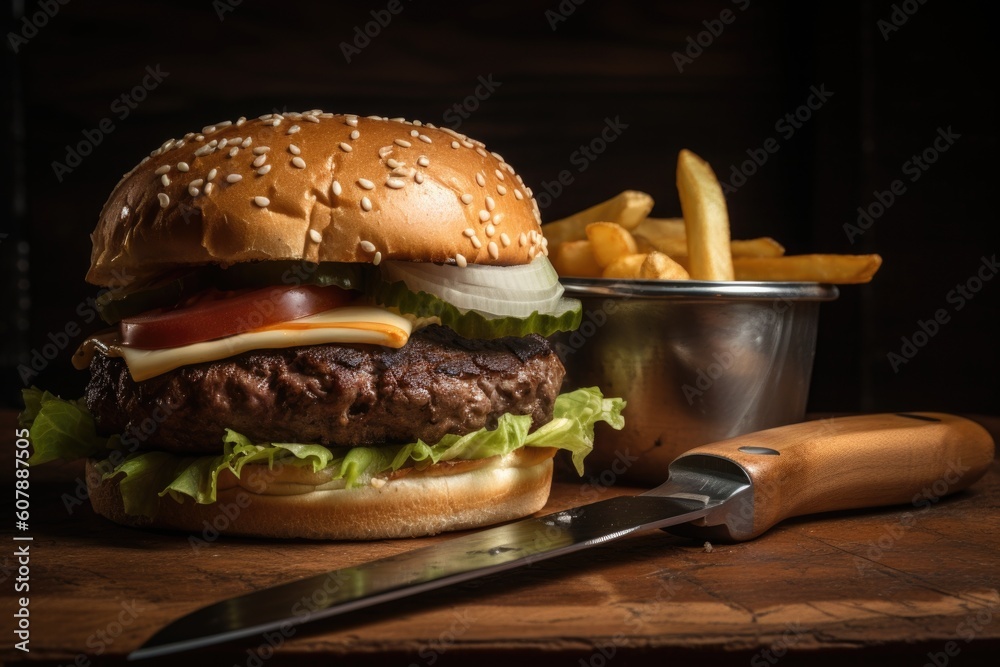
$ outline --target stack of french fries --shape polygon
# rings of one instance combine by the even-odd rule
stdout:
[[[544,225],[543,232],[549,242],[553,264],[561,276],[633,279],[739,281],[793,281],[844,284],[869,282],[882,263],[879,255],[848,255],[814,254],[788,256],[780,243],[769,237],[731,241],[728,211],[721,187],[710,165],[689,150],[682,150],[678,157],[677,180],[683,218],[649,218],[654,202],[650,195],[637,191],[625,191],[613,198],[563,219]]]

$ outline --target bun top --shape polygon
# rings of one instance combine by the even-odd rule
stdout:
[[[450,129],[399,119],[337,115],[316,110],[303,113],[267,114],[253,120],[226,121],[163,143],[120,181],[106,202],[94,234],[89,283],[125,286],[182,265],[227,264],[261,260],[301,259],[312,262],[378,262],[385,260],[512,265],[529,263],[537,254],[547,254],[538,208],[529,188],[499,154],[488,152],[483,144]]]

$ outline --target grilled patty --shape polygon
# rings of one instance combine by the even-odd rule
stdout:
[[[445,434],[464,434],[484,427],[493,428],[502,414],[531,415],[534,428],[549,421],[566,370],[545,339],[538,336],[481,341],[462,338],[445,327],[431,326],[414,333],[401,350],[377,346],[330,344],[248,352],[222,360],[183,367],[138,383],[132,380],[123,359],[96,354],[91,364],[92,377],[86,392],[86,402],[103,434],[122,433],[127,445],[137,440],[138,448],[197,454],[220,453],[225,428],[236,430],[256,442],[291,442],[333,445],[360,445],[422,441],[435,444]]]

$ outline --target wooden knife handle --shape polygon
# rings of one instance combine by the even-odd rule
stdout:
[[[994,456],[994,441],[983,427],[967,419],[948,414],[924,412],[842,417],[805,422],[746,435],[694,449],[677,458],[680,463],[692,455],[720,456],[737,464],[746,472],[753,484],[752,533],[732,536],[735,540],[754,538],[786,518],[821,512],[896,504],[910,504],[921,509],[937,502],[941,497],[964,489],[984,475]]]

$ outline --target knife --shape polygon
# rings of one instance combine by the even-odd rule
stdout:
[[[966,488],[982,476],[993,460],[994,442],[986,430],[970,420],[946,414],[920,412],[845,417],[806,422],[767,430],[692,449],[673,461],[667,482],[638,496],[623,496],[487,529],[394,556],[293,581],[239,596],[199,609],[167,625],[127,657],[131,660],[161,656],[281,629],[286,636],[290,627],[495,573],[605,543],[639,531],[670,527],[672,532],[720,541],[752,540],[784,519],[813,513],[906,503],[921,505]]]

